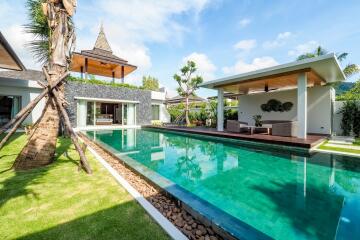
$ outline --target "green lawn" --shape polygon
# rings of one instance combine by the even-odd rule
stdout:
[[[318,149],[334,151],[345,153],[349,153],[360,154],[360,150],[354,149],[343,148],[339,147],[327,146],[325,145],[329,142],[327,141],[325,142],[318,147]],[[354,144],[354,146],[359,146],[359,140],[358,138]]]
[[[9,169],[25,142],[26,136],[17,133],[0,152],[0,239],[110,239],[169,239],[165,232],[146,214],[144,210],[123,188],[119,186],[108,172],[88,153],[87,155],[94,172],[91,176],[77,170],[78,155],[71,144],[69,139],[60,138],[58,141],[57,158],[56,162],[46,167],[24,172],[16,172]],[[68,148],[69,152],[68,158],[63,154]]]

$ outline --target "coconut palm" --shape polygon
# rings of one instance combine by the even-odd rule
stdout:
[[[70,59],[70,52],[75,38],[73,25],[71,20],[75,10],[76,4],[76,0],[28,0],[27,4],[30,22],[26,25],[26,31],[34,35],[34,40],[28,44],[37,59],[44,63],[43,71],[48,83],[39,83],[44,86],[44,91],[19,112],[11,121],[2,128],[0,132],[4,132],[8,127],[13,127],[0,144],[0,149],[28,115],[40,100],[43,97],[47,95],[46,103],[42,115],[35,125],[34,130],[31,134],[27,143],[16,159],[13,167],[20,170],[38,167],[51,163],[55,155],[56,143],[59,131],[61,117],[80,156],[81,165],[88,174],[92,172],[83,151],[71,126],[69,118],[65,109],[64,91],[63,80],[68,74]]]
[[[328,51],[322,47],[320,46],[318,46],[313,52],[305,53],[297,57],[297,61],[303,60],[305,59],[312,58],[324,55],[328,53]],[[347,78],[348,77],[349,77],[360,72],[360,69],[358,65],[349,63],[346,66],[343,70],[343,71]],[[344,52],[345,53],[341,53],[337,54],[337,59],[341,62],[345,60],[348,55],[348,53]]]
[[[49,28],[46,16],[43,13],[42,6],[41,4],[45,1],[39,0],[27,0],[26,7],[27,7],[28,15],[29,22],[24,25],[25,29],[25,32],[33,35],[34,39],[25,45],[30,49],[36,59],[40,62],[46,64],[48,63],[50,54],[49,50],[49,46],[50,28]]]

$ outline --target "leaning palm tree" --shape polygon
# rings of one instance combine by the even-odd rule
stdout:
[[[320,56],[327,54],[328,52],[327,50],[320,46],[318,46],[313,52],[305,53],[297,57],[297,61]],[[360,69],[358,65],[349,63],[350,64],[347,64],[343,70],[343,71],[347,78],[348,77],[349,77],[360,72]],[[337,54],[337,59],[341,62],[345,60],[348,55],[348,53],[344,52],[345,53],[341,53]]]
[[[47,82],[37,81],[40,85],[44,86],[44,91],[17,114],[9,123],[2,127],[0,133],[4,132],[7,128],[13,127],[0,143],[0,149],[28,115],[40,100],[46,95],[46,103],[42,115],[36,124],[32,133],[27,143],[16,159],[14,165],[15,169],[27,169],[42,166],[51,163],[55,156],[56,144],[60,126],[60,121],[62,120],[80,156],[81,165],[87,173],[91,173],[91,169],[87,162],[86,158],[83,151],[78,142],[77,137],[71,126],[69,118],[65,109],[66,102],[64,96],[64,88],[63,81],[69,74],[68,72],[70,60],[70,55],[75,38],[74,29],[72,22],[72,17],[76,7],[76,0],[28,0],[27,5],[29,12],[30,22],[25,26],[27,32],[32,33],[35,37],[33,41],[28,44],[35,57],[44,64],[43,69]]]

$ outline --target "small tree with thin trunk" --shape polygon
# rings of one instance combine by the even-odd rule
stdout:
[[[191,61],[188,61],[186,65],[180,69],[181,74],[180,75],[176,74],[174,74],[173,78],[175,79],[179,86],[177,89],[178,94],[183,97],[185,98],[185,114],[186,124],[190,126],[189,115],[189,97],[195,95],[195,91],[199,88],[199,85],[203,82],[203,78],[202,77],[197,75],[198,76],[193,77],[193,75],[196,71],[197,70],[195,62]]]

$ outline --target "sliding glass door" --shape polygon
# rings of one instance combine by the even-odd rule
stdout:
[[[80,127],[99,125],[136,125],[136,104],[132,103],[116,103],[96,102],[84,100],[78,100],[77,107],[77,126]]]
[[[20,111],[21,107],[21,97],[19,96],[0,96],[0,127],[8,122]]]

